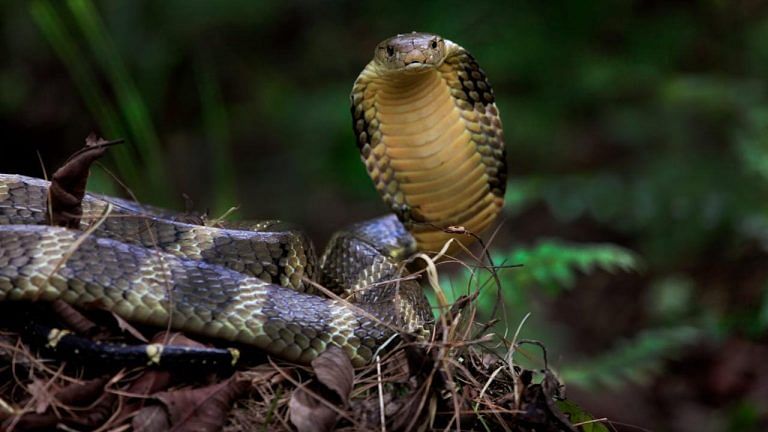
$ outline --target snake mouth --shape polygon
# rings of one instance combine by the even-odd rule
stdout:
[[[405,65],[403,70],[408,73],[414,73],[423,72],[434,68],[434,65],[426,63],[420,62],[412,62]]]

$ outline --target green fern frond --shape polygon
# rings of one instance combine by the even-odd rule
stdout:
[[[556,239],[546,239],[531,247],[518,247],[505,252],[492,252],[493,262],[497,265],[518,265],[522,266],[496,270],[505,293],[505,301],[510,304],[521,304],[527,293],[535,289],[544,289],[550,293],[555,294],[573,286],[580,274],[588,274],[598,270],[611,272],[636,270],[641,267],[641,261],[637,255],[628,249],[612,244],[578,244]],[[458,275],[442,281],[441,284],[451,300],[480,288],[481,292],[478,302],[481,311],[491,310],[496,300],[496,289],[491,273],[484,269],[473,270],[465,270]]]
[[[579,274],[589,274],[596,270],[602,270],[610,272],[637,270],[640,266],[640,260],[632,251],[613,244],[577,244],[555,239],[541,240],[536,246],[529,248],[520,248],[512,250],[505,258],[506,262],[523,265],[525,267],[506,273],[505,282],[516,289],[529,289],[538,286],[555,293],[573,286]]]

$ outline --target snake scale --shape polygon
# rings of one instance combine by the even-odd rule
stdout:
[[[362,159],[379,193],[394,214],[351,226],[335,234],[319,260],[305,236],[274,221],[222,228],[180,222],[166,211],[115,198],[86,193],[79,230],[47,225],[48,182],[18,175],[0,175],[0,300],[62,300],[77,306],[99,306],[133,322],[172,328],[249,345],[286,360],[308,363],[331,345],[339,345],[357,366],[367,363],[380,345],[397,332],[422,330],[431,320],[432,313],[416,280],[403,279],[406,259],[417,252],[439,250],[451,236],[444,228],[457,225],[479,234],[493,222],[502,208],[506,179],[506,166],[501,124],[491,85],[473,57],[462,47],[437,35],[416,32],[391,37],[376,46],[374,57],[355,81],[351,95],[353,126]],[[315,292],[317,282],[337,294],[330,299]]]

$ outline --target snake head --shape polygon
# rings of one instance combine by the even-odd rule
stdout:
[[[448,54],[446,40],[436,34],[412,32],[391,37],[378,44],[375,50],[374,59],[383,70],[396,72],[417,73],[434,69],[442,64]]]

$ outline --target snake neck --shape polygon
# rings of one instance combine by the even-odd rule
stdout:
[[[497,217],[503,204],[503,190],[493,190],[501,171],[506,172],[506,166],[496,162],[504,158],[496,107],[492,102],[472,104],[467,92],[465,77],[472,72],[468,59],[458,54],[449,57],[436,68],[415,74],[389,71],[372,61],[359,76],[352,91],[352,108],[362,159],[381,196],[414,236],[420,250],[439,251],[449,239],[454,238],[466,244],[468,237],[445,233],[443,229],[452,226],[461,226],[475,233],[483,232]],[[498,126],[492,126],[494,117]]]

